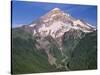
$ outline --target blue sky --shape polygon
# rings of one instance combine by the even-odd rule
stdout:
[[[95,26],[97,25],[97,8],[96,6],[82,5],[65,4],[51,3],[36,2],[20,1],[13,1],[12,4],[12,27],[15,27],[21,24],[25,24],[25,25],[29,24],[33,21],[44,15],[51,10],[56,7],[59,8],[66,13],[68,13],[72,15],[72,17],[74,17],[78,19],[82,19],[87,22]]]

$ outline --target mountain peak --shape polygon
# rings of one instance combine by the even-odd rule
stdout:
[[[61,10],[58,8],[55,8],[51,10],[56,11]]]
[[[59,8],[55,8],[53,9],[43,16],[40,18],[51,20],[57,20],[60,19],[58,20],[64,19],[68,20],[69,15],[70,14],[66,13]]]
[[[48,13],[54,14],[58,14],[65,13],[59,8],[54,8]]]

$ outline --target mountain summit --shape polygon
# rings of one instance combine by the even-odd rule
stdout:
[[[59,20],[68,19],[66,20],[70,19],[68,18],[70,15],[64,12],[60,9],[59,8],[55,8],[53,9],[46,14],[47,15],[42,16],[43,19],[47,19],[47,18],[51,20]],[[71,18],[71,17],[70,16],[70,18]]]
[[[61,9],[57,8],[54,8],[53,11],[59,11]]]

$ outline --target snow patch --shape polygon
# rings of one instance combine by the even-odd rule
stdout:
[[[59,8],[55,8],[52,10],[61,10]]]
[[[29,26],[29,27],[33,27],[37,24],[32,24],[30,25]]]

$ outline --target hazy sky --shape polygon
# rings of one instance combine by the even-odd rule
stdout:
[[[37,19],[45,14],[51,10],[56,7],[61,9],[63,11],[70,14],[74,17],[78,19],[82,19],[87,22],[93,25],[97,25],[97,8],[96,6],[82,5],[65,4],[47,3],[36,2],[20,1],[13,1],[12,4],[12,27],[15,27],[22,24],[29,24],[33,21]]]

